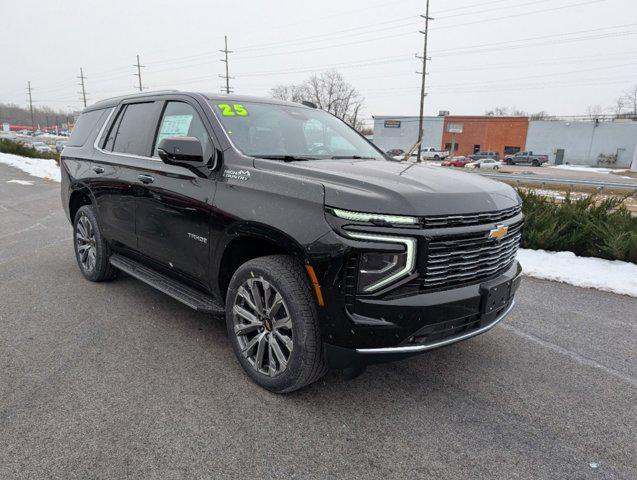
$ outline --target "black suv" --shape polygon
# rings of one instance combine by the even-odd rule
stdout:
[[[62,156],[61,201],[73,226],[75,255],[82,274],[91,281],[106,281],[122,270],[201,312],[225,314],[228,335],[240,364],[256,383],[275,392],[290,392],[319,379],[329,368],[342,369],[352,377],[370,363],[395,360],[463,340],[489,330],[510,312],[521,269],[515,259],[523,221],[519,197],[511,187],[479,176],[392,159],[338,118],[313,106],[251,97],[167,91],[118,98],[97,103],[83,111]]]

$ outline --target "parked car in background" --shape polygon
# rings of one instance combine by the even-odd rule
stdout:
[[[61,153],[68,142],[66,141],[57,141],[55,145],[55,148],[58,153]]]
[[[35,141],[31,143],[32,148],[40,152],[45,152],[49,153],[53,151],[52,150],[46,143],[39,141]]]
[[[442,166],[448,166],[459,167],[461,168],[472,161],[472,160],[464,156],[455,156],[451,158],[446,160],[441,163]]]
[[[424,159],[431,160],[439,160],[447,158],[449,156],[449,152],[439,150],[433,147],[423,147],[421,150],[421,159],[426,160]],[[413,157],[417,156],[417,152]]]
[[[491,158],[483,158],[485,159],[480,159],[476,161],[472,162],[466,164],[466,168],[471,169],[484,169],[499,170],[500,166],[500,162]]]
[[[505,156],[504,160],[507,165],[524,164],[535,166],[540,166],[543,164],[548,162],[548,155],[537,155],[530,151],[522,151],[514,154]]]
[[[400,149],[391,149],[386,152],[388,156],[395,157],[403,155],[405,154],[404,150]]]
[[[493,151],[479,151],[475,153],[468,156],[473,161],[485,158],[490,158],[494,159],[498,161],[500,160],[500,157],[499,152]]]

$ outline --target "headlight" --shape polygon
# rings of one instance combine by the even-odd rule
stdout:
[[[416,217],[396,215],[391,215],[360,212],[350,211],[333,208],[332,212],[338,217],[348,220],[363,222],[372,222],[377,221],[400,225],[415,225],[419,222]]]
[[[358,285],[359,292],[369,293],[375,291],[392,283],[399,279],[408,275],[414,270],[415,262],[416,239],[405,237],[399,237],[353,232],[346,232],[352,238],[371,241],[402,244],[405,248],[404,252],[395,253],[373,252],[365,252],[361,254],[359,266]]]

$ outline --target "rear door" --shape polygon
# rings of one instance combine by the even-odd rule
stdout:
[[[107,125],[104,134],[96,143],[96,152],[94,168],[96,179],[93,189],[96,198],[100,220],[107,238],[109,238],[116,248],[123,247],[133,250],[137,249],[137,240],[135,220],[136,216],[136,198],[141,192],[139,187],[138,170],[143,159],[149,155],[152,142],[153,126],[159,112],[158,102],[150,100],[146,101],[132,100],[120,105]]]
[[[209,260],[211,255],[210,235],[212,212],[212,202],[216,187],[214,167],[215,148],[211,129],[199,105],[188,97],[173,96],[161,104],[158,126],[153,137],[151,158],[145,160],[139,181],[143,184],[142,194],[137,197],[136,208],[136,227],[139,251],[148,259],[164,269],[198,285],[208,287]],[[194,171],[178,166],[168,165],[162,162],[157,153],[157,146],[162,139],[169,136],[188,136],[198,138],[203,147],[205,162]]]

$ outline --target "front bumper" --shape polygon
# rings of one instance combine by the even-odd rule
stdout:
[[[521,267],[516,261],[508,270],[498,277],[482,284],[379,302],[367,306],[370,312],[374,310],[384,319],[395,319],[396,323],[390,322],[386,324],[355,328],[359,342],[351,348],[325,343],[324,349],[328,365],[332,368],[340,369],[398,360],[468,339],[488,331],[508,316],[515,304],[514,295],[519,285],[521,277]],[[506,302],[493,311],[484,313],[483,284],[500,282],[510,284],[510,295]]]

